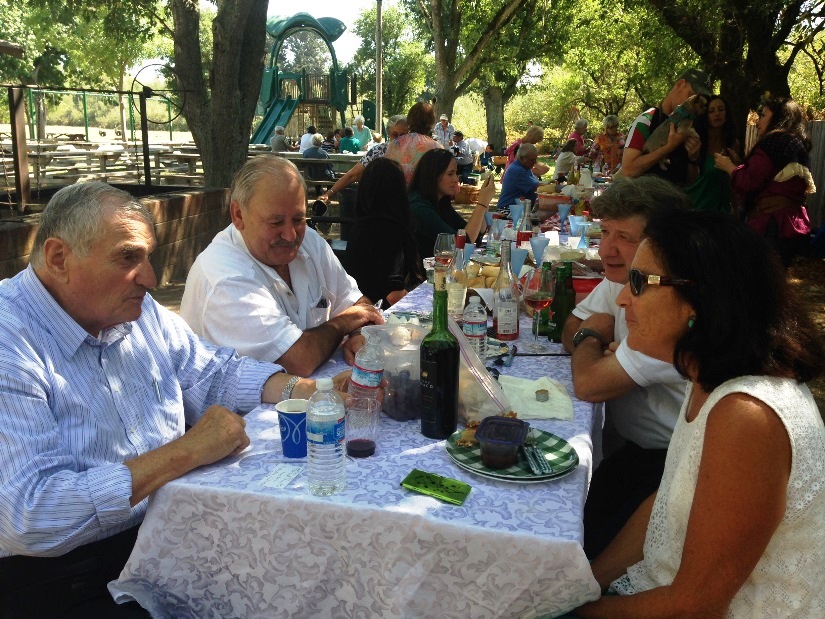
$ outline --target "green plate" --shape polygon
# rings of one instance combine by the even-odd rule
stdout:
[[[535,442],[535,446],[542,452],[553,468],[553,474],[533,474],[520,450],[515,465],[505,469],[493,469],[482,464],[480,444],[469,447],[456,446],[456,441],[460,439],[462,431],[458,430],[447,439],[446,447],[449,457],[460,467],[472,473],[490,478],[520,483],[532,483],[548,481],[562,477],[574,471],[579,463],[577,452],[566,440],[554,434],[533,428],[529,431]]]

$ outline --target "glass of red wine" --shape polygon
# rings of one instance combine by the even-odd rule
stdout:
[[[446,269],[449,265],[453,256],[455,249],[455,235],[450,233],[439,233],[434,246],[433,253],[437,267]]]
[[[534,341],[524,343],[524,348],[529,352],[538,353],[545,352],[549,349],[538,342],[539,315],[542,310],[549,308],[553,300],[554,282],[551,269],[537,268],[527,274],[522,293],[523,302],[533,310],[533,323],[532,330],[534,334]]]
[[[345,403],[346,411],[346,447],[347,455],[354,458],[371,457],[375,452],[377,431],[381,409],[380,401],[370,398],[347,398]]]

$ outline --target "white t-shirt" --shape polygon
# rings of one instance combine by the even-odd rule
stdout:
[[[576,157],[575,153],[566,151],[559,154],[556,159],[554,176],[558,178],[559,174],[569,175],[576,161]]]
[[[771,407],[781,419],[789,438],[792,451],[792,464],[786,492],[786,504],[783,518],[754,569],[731,602],[725,617],[748,619],[820,619],[825,616],[825,451],[825,428],[809,389],[791,379],[759,376],[746,376],[727,381],[713,391],[692,422],[686,422],[687,404],[681,412],[667,456],[663,477],[653,508],[644,543],[644,559],[627,569],[627,574],[613,583],[612,588],[622,594],[631,594],[671,584],[680,565],[702,457],[708,413],[726,395],[739,392],[750,395]],[[770,462],[771,452],[764,456]]]
[[[348,275],[325,240],[312,229],[307,229],[297,257],[288,265],[294,292],[275,271],[252,257],[239,231],[232,224],[217,234],[210,245],[198,256],[189,273],[179,312],[195,333],[216,344],[235,348],[242,355],[247,355],[262,361],[276,361],[301,337],[304,330],[315,327],[350,307],[362,296],[354,279]]]
[[[313,147],[312,139],[314,134],[306,133],[301,136],[299,144],[299,153],[302,153],[309,148]]]
[[[672,364],[655,359],[632,349],[625,343],[628,332],[624,309],[615,302],[624,285],[604,279],[571,313],[583,320],[596,313],[605,313],[614,316],[614,341],[620,342],[616,355],[617,361],[638,386],[625,394],[606,402],[606,411],[619,435],[646,449],[667,449],[685,393],[686,380],[678,374]]]

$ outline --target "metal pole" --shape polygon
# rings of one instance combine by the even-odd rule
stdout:
[[[173,141],[173,129],[171,113],[171,103],[169,99],[166,100],[167,108],[167,113],[169,125],[169,134],[170,142]]]
[[[129,92],[127,96],[129,103],[129,122],[130,136],[130,140],[134,142],[135,138],[135,127],[133,107],[133,93]]]
[[[147,112],[147,97],[152,95],[152,90],[148,87],[144,86],[142,90],[139,94],[139,103],[141,119],[141,131],[143,151],[145,184],[147,186],[151,186],[151,176],[150,161],[149,142]]]
[[[383,70],[382,35],[382,0],[377,0],[376,25],[376,122],[377,126],[375,129],[378,133],[382,133],[383,121],[383,94],[382,90],[383,86],[382,74]]]
[[[84,120],[85,140],[89,143],[89,128],[87,108],[87,93],[84,91],[82,94],[83,112]]]

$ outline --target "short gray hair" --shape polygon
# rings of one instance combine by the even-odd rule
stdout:
[[[30,263],[37,268],[44,266],[43,248],[48,238],[59,238],[65,243],[80,257],[88,256],[92,248],[106,234],[102,215],[105,210],[110,209],[126,217],[139,218],[152,228],[154,224],[152,216],[145,206],[128,193],[99,181],[78,183],[62,188],[52,197],[43,211],[30,256]]]
[[[286,185],[291,178],[297,178],[302,190],[306,196],[306,183],[294,163],[280,156],[267,154],[262,154],[251,158],[239,169],[232,181],[230,195],[230,202],[237,202],[243,211],[246,211],[254,193],[255,186],[262,177],[269,176],[278,182]]]
[[[323,142],[324,138],[320,133],[314,133],[311,139],[313,147],[314,146],[321,146]]]
[[[520,145],[517,151],[516,156],[517,159],[520,160],[524,159],[530,156],[537,155],[538,151],[535,145],[530,143],[525,142]]]
[[[363,115],[359,115],[355,117],[353,122],[357,125],[359,122],[359,120],[361,124],[365,124],[365,119]]]
[[[583,118],[579,118],[576,122],[575,125],[575,129],[585,128],[589,125],[589,121],[588,120]]]
[[[659,210],[668,208],[691,209],[692,202],[685,192],[672,183],[660,177],[651,174],[638,177],[629,177],[623,176],[612,183],[598,196],[591,201],[591,212],[601,219],[623,219],[638,216],[646,220]]]
[[[604,117],[603,122],[603,126],[605,129],[618,127],[620,122],[618,116],[610,114]]]
[[[273,134],[284,134],[285,130],[286,129],[282,126],[279,125],[275,127],[273,131]]]
[[[390,117],[387,122],[386,126],[387,132],[388,132],[400,123],[407,124],[407,116],[402,114],[403,115],[395,115]]]

